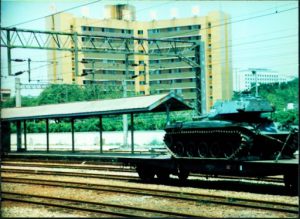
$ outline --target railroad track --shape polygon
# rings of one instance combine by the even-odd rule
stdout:
[[[74,182],[51,180],[46,180],[26,178],[6,177],[2,177],[2,183],[12,183],[51,186],[68,188],[79,189],[84,189],[117,193],[123,193],[135,195],[150,196],[157,197],[165,199],[174,199],[178,200],[204,203],[208,203],[220,205],[239,207],[243,209],[257,209],[276,212],[287,213],[294,214],[298,216],[298,210],[299,206],[294,204],[283,203],[268,201],[247,199],[231,197],[227,197],[214,195],[201,194],[197,193],[184,192],[166,191],[154,189],[136,188],[125,186],[117,186],[102,184],[95,184],[78,182]]]
[[[4,161],[0,163],[5,166],[9,166],[34,167],[53,168],[60,168],[77,169],[94,170],[105,171],[109,171],[128,172],[135,172],[135,170],[129,167],[126,167],[119,164],[110,164],[92,165],[88,165],[81,163],[71,164],[61,163],[63,164],[51,163],[46,163],[40,164],[42,163],[22,162],[10,162]]]
[[[7,173],[27,174],[34,175],[57,175],[61,176],[80,177],[92,178],[105,179],[122,180],[126,181],[133,180],[140,181],[138,176],[131,176],[125,175],[127,176],[122,175],[108,174],[100,173],[96,174],[90,173],[70,172],[62,171],[56,171],[52,170],[50,171],[44,170],[24,169],[18,169],[2,168],[0,171],[0,172]]]
[[[112,163],[106,164],[108,163],[103,162],[99,165],[85,165],[81,163],[76,163],[68,164],[64,163],[60,164],[54,163],[56,164],[50,163],[42,164],[38,163],[26,162],[18,162],[2,161],[2,165],[9,166],[34,167],[55,168],[81,169],[88,170],[110,171],[115,172],[136,172],[135,169],[128,167],[123,166],[119,163]],[[239,180],[243,179],[253,181],[262,181],[274,183],[284,183],[283,178],[282,176],[281,178],[275,177],[265,177],[261,178],[255,177],[250,177],[228,176],[223,175],[213,176],[208,176],[204,174],[190,174],[190,176],[195,177],[204,177],[224,179],[231,180]],[[91,177],[93,177],[92,174]],[[118,178],[113,178],[116,179]]]
[[[50,196],[35,195],[23,193],[7,192],[3,191],[2,194],[2,201],[9,201],[26,203],[30,204],[41,205],[51,207],[58,207],[68,209],[93,213],[99,213],[113,216],[130,217],[202,217],[198,215],[179,213],[175,212],[165,211],[154,209],[149,209],[145,208],[128,206],[124,205],[111,204],[102,202],[84,201],[73,199],[65,198]]]

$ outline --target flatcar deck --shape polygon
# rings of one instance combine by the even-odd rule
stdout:
[[[139,160],[140,159],[145,160],[149,159],[162,160],[166,160],[171,159],[171,155],[154,154],[144,153],[146,154],[141,153],[137,153],[133,154],[129,153],[108,153],[86,152],[48,152],[34,151],[28,152],[11,152],[7,153],[4,157],[9,158],[28,158],[37,159],[35,158],[44,159],[49,159],[76,160],[91,160],[95,161],[110,160],[116,160],[135,159]]]
[[[109,152],[105,153],[91,152],[69,152],[59,151],[55,152],[31,151],[27,151],[25,152],[11,152],[7,153],[4,157],[11,158],[31,158],[48,159],[85,160],[95,160],[93,161],[100,160],[98,161],[105,160],[138,160],[142,159],[143,160],[153,160],[151,159],[158,160],[173,160],[171,154],[166,154],[152,153],[154,154],[144,153],[140,152],[132,154],[130,152],[126,153],[113,153]],[[276,165],[277,164],[281,165],[288,164],[296,165],[299,164],[299,158],[294,159],[289,159],[269,160],[242,161],[238,162],[241,163],[251,165],[251,164],[255,165],[262,164],[260,165],[267,164],[272,164]],[[187,161],[195,163],[212,163],[210,162],[223,163],[232,162],[225,159],[216,159],[210,158],[212,159],[198,158],[180,158],[177,160],[183,161]]]

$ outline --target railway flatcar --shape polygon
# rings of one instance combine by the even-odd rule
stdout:
[[[186,122],[179,122],[169,125],[165,128],[166,133],[164,137],[165,144],[171,155],[172,159],[167,163],[160,162],[160,163],[149,162],[137,164],[137,171],[142,179],[147,180],[152,179],[155,174],[162,180],[166,180],[171,173],[177,175],[182,180],[186,180],[190,173],[198,173],[214,175],[224,175],[251,176],[260,177],[274,175],[284,175],[284,180],[287,187],[297,191],[299,174],[298,161],[295,154],[298,149],[298,129],[294,129],[284,132],[278,130],[271,119],[266,116],[274,111],[274,108],[267,100],[260,98],[248,96],[244,96],[237,100],[217,102],[213,107],[210,113],[199,120]]]

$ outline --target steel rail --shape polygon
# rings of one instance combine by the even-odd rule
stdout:
[[[78,164],[79,165],[73,165],[66,164],[68,165],[60,164],[46,164],[20,163],[14,163],[2,162],[2,165],[13,166],[32,167],[36,167],[55,168],[64,168],[77,169],[81,169],[100,170],[116,171],[127,172],[135,172],[135,170],[123,167],[122,166],[118,167],[114,166],[115,165],[99,166],[86,166]]]
[[[85,166],[78,164],[79,165],[61,164],[42,164],[26,163],[28,162],[22,163],[15,163],[4,161],[2,161],[2,165],[12,166],[33,167],[37,167],[58,168],[66,168],[75,169],[96,170],[112,171],[125,172],[136,172],[136,170],[134,169],[126,168],[120,164],[116,164],[110,163],[109,165],[105,165],[105,163],[101,164],[105,166],[97,165],[89,165]],[[197,177],[206,177],[233,180],[239,180],[239,179],[255,181],[262,181],[278,183],[284,183],[283,178],[269,177],[257,178],[259,177],[233,176],[228,176],[224,175],[212,176],[204,174],[194,173],[193,173],[188,176]]]
[[[129,181],[130,180],[135,180],[139,181],[139,177],[135,176],[131,176],[125,175],[127,176],[122,175],[106,174],[99,174],[87,173],[73,172],[57,171],[37,170],[22,170],[12,169],[4,168],[6,169],[1,169],[0,172],[5,173],[17,173],[22,174],[41,175],[56,175],[74,177],[85,177],[102,179],[119,180]]]
[[[2,177],[2,182],[7,183],[17,183],[37,185],[52,186],[68,188],[83,189],[111,192],[126,193],[126,194],[155,196],[156,197],[174,199],[188,201],[217,204],[219,205],[232,206],[246,208],[265,210],[286,213],[298,214],[299,206],[294,204],[274,202],[270,201],[257,200],[240,198],[219,196],[187,192],[182,192],[168,191],[153,189],[137,188],[122,186],[117,186],[102,184],[94,184],[88,183],[72,182],[52,180],[39,180],[30,178]]]
[[[50,196],[28,194],[24,193],[8,192],[3,191],[2,194],[2,199],[4,200],[17,201],[35,204],[58,207],[67,208],[74,210],[89,211],[89,212],[102,213],[119,216],[128,217],[137,217],[146,216],[143,214],[151,214],[147,216],[151,216],[160,217],[165,216],[188,217],[202,217],[198,215],[180,213],[160,210],[129,206],[124,205],[112,204],[103,202],[87,201],[89,200],[82,201],[75,199],[66,198]],[[77,206],[80,205],[91,205],[95,207],[87,207]],[[45,201],[38,201],[32,200],[32,198],[42,199]],[[98,207],[111,208],[111,210],[98,209],[100,208]],[[53,203],[53,201],[57,201],[60,203]],[[16,197],[12,197],[10,196],[18,196]],[[133,212],[131,213],[125,211],[127,211]]]

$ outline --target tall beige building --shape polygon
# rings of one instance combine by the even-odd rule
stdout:
[[[82,33],[91,35],[96,34],[111,36],[119,36],[197,41],[201,42],[201,54],[200,52],[202,83],[202,106],[203,112],[208,111],[215,101],[220,99],[227,100],[232,97],[232,66],[231,43],[231,28],[229,15],[223,12],[212,12],[203,17],[196,16],[188,18],[175,18],[167,20],[154,20],[147,22],[135,21],[135,10],[133,6],[125,5],[108,5],[106,9],[106,19],[92,19],[84,17],[75,17],[71,14],[61,13],[47,19],[47,29],[55,31],[68,31]],[[195,69],[187,63],[176,57],[149,55],[129,55],[127,89],[142,94],[154,94],[168,92],[172,90],[183,97],[187,101],[194,105],[196,97],[196,88]],[[48,58],[57,62],[48,69],[48,77],[56,83],[74,83],[83,84],[94,83],[106,85],[110,84],[121,85],[126,76],[125,54],[101,53],[79,53],[78,60],[84,60],[78,64],[78,74],[87,76],[75,77],[74,53],[67,52],[49,51]],[[104,43],[100,40],[93,42],[83,37],[77,41],[83,47],[89,47],[91,43],[96,46]],[[136,52],[142,48],[147,51],[154,48],[145,41],[142,45],[131,45]],[[184,56],[195,61],[195,53],[192,51]],[[161,49],[168,50],[167,45],[161,44]],[[131,80],[134,75],[138,76]]]

